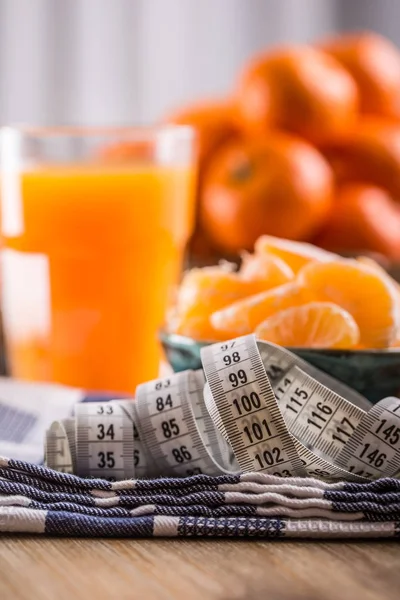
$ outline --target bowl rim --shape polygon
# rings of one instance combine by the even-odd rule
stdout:
[[[327,353],[338,356],[343,354],[358,355],[395,355],[400,354],[400,347],[376,349],[341,349],[319,348],[295,347],[284,347],[293,352]],[[179,346],[205,346],[220,342],[223,343],[223,340],[203,340],[199,341],[187,336],[170,332],[163,329],[159,330],[159,337],[160,341],[172,345]]]

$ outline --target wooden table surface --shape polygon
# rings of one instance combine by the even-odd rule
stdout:
[[[400,545],[394,541],[337,542],[317,542],[283,541],[274,542],[215,540],[127,540],[50,539],[28,537],[2,536],[0,540],[0,600],[101,600],[105,599],[130,600],[134,599],[153,600],[175,599],[190,600],[250,600],[255,599],[282,600],[398,600],[400,596]]]

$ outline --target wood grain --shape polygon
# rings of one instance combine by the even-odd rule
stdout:
[[[100,600],[112,598],[119,600],[145,599],[170,600],[249,600],[265,598],[269,600],[374,600],[398,600],[400,584],[400,545],[394,541],[348,542],[259,542],[216,540],[111,540],[47,539],[28,537],[2,536],[0,540],[0,600]]]

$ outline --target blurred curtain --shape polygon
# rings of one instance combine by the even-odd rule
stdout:
[[[373,28],[400,43],[400,0],[0,0],[0,124],[12,122],[117,124],[151,122],[179,104],[196,98],[227,93],[232,86],[239,68],[249,56],[267,46],[281,42],[306,42],[337,30]]]

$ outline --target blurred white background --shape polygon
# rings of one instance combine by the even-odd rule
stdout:
[[[23,122],[70,124],[116,124],[152,122],[180,104],[190,100],[228,92],[234,83],[238,70],[248,57],[263,48],[281,42],[306,42],[335,31],[373,29],[386,35],[396,42],[400,42],[400,0],[0,0],[0,123]]]

